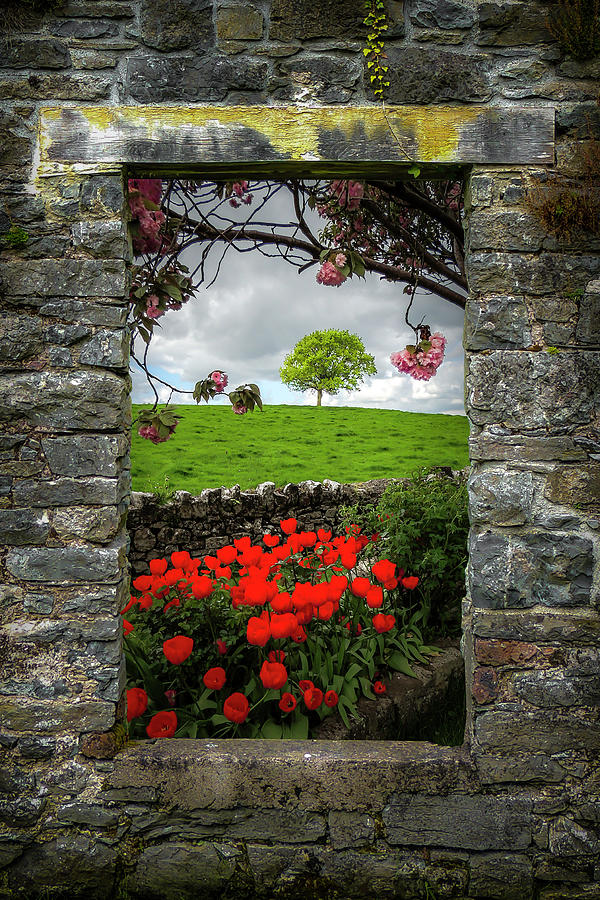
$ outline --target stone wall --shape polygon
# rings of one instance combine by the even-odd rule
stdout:
[[[169,501],[162,503],[155,494],[132,492],[127,519],[127,525],[131,541],[129,558],[133,575],[147,573],[149,559],[165,556],[176,550],[187,549],[194,557],[210,553],[244,535],[249,535],[254,543],[260,541],[265,532],[280,533],[280,519],[297,518],[300,530],[331,529],[334,535],[342,533],[341,510],[343,506],[376,504],[391,479],[384,479],[357,485],[344,485],[328,480],[321,482],[306,481],[276,489],[274,482],[263,483],[254,490],[241,491],[239,486],[204,490],[197,498],[184,491],[177,491]]]
[[[4,41],[0,55],[0,129],[2,334],[0,484],[2,671],[0,702],[0,897],[138,898],[316,896],[530,900],[582,900],[600,896],[600,802],[598,492],[600,444],[598,438],[600,264],[597,241],[583,235],[561,243],[540,229],[524,201],[534,165],[476,165],[468,172],[468,276],[470,291],[465,333],[467,408],[471,423],[471,560],[463,624],[469,707],[468,739],[461,750],[419,744],[224,742],[144,742],[122,748],[123,669],[119,610],[127,593],[125,513],[128,501],[127,247],[123,191],[127,169],[96,159],[66,167],[50,165],[36,133],[41,106],[243,104],[260,109],[284,103],[349,106],[372,103],[363,60],[362,0],[257,0],[253,3],[186,0],[62,0],[51,13],[27,17]],[[545,26],[555,6],[537,1],[388,0],[390,103],[545,107],[556,113],[556,169],[571,171],[575,144],[589,130],[598,134],[598,60],[580,64],[562,53]],[[338,143],[361,131],[354,126],[340,131]],[[248,162],[242,143],[232,165]]]

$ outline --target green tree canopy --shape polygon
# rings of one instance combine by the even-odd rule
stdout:
[[[311,333],[302,338],[285,358],[280,370],[281,381],[294,390],[315,390],[317,394],[317,406],[320,406],[323,392],[335,395],[342,389],[350,390],[358,387],[366,375],[376,375],[374,357],[367,353],[360,337],[345,330],[330,329]]]

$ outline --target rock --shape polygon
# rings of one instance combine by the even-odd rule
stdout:
[[[150,103],[174,100],[212,101],[219,102],[225,99],[230,90],[261,90],[266,84],[268,66],[266,62],[247,59],[234,61],[220,57],[201,57],[197,59],[181,57],[157,58],[134,57],[127,60],[127,92],[132,99],[141,103]]]
[[[411,8],[411,20],[414,24],[422,26],[433,26],[443,29],[468,29],[474,24],[474,12],[471,6],[451,0],[418,0]]]
[[[125,549],[123,544],[112,547],[27,548],[10,549],[6,561],[6,568],[12,575],[25,581],[34,582],[62,583],[93,582],[113,582],[120,580],[122,568],[125,564]]]
[[[474,102],[484,100],[490,97],[491,93],[488,83],[485,60],[481,56],[436,50],[434,67],[431,63],[431,52],[425,49],[390,46],[387,50],[390,86],[388,90],[388,102],[401,104],[406,103]]]
[[[257,40],[262,37],[264,28],[263,14],[255,7],[246,4],[227,7],[219,7],[217,14],[217,34],[220,41],[231,40]]]
[[[12,36],[10,40],[4,42],[0,48],[0,68],[17,69],[21,68],[48,69],[56,69],[67,68],[70,64],[69,50],[67,44],[62,41],[54,39],[16,38]]]
[[[465,336],[464,343],[465,349],[472,350],[501,349],[524,349],[532,343],[530,322],[524,297],[503,296],[472,297],[468,300],[465,311]]]
[[[487,853],[471,856],[470,863],[469,895],[475,898],[485,898],[485,900],[522,900],[530,895],[533,888],[533,881],[532,862],[524,855],[511,853],[502,854]]]
[[[146,45],[162,51],[172,51],[190,48],[205,54],[214,44],[214,33],[212,17],[212,3],[208,0],[141,0],[141,38]]]

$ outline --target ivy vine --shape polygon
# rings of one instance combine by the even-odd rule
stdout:
[[[367,13],[362,23],[367,27],[367,42],[362,52],[367,60],[367,67],[374,95],[377,100],[383,101],[385,96],[385,90],[389,87],[388,68],[384,61],[388,58],[385,52],[385,33],[388,29],[387,19],[383,0],[366,0],[364,6]]]

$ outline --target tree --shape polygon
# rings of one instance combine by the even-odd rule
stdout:
[[[329,329],[322,331],[316,331],[303,337],[286,357],[280,369],[280,376],[283,382],[293,389],[302,391],[313,390],[317,391],[317,406],[321,406],[323,392],[335,395],[342,389],[350,390],[358,387],[366,375],[377,374],[373,356],[367,353],[360,337],[345,330]]]

